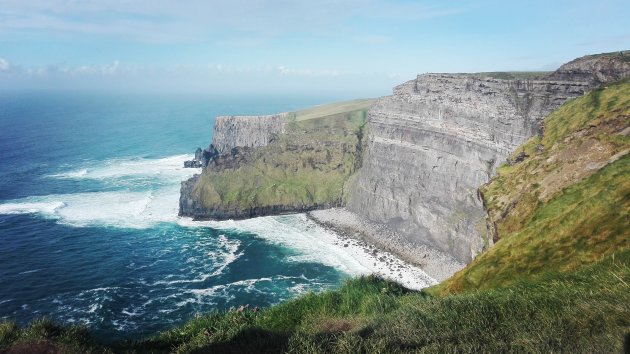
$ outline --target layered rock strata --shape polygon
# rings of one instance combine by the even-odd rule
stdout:
[[[452,255],[461,261],[467,262],[493,241],[486,229],[484,208],[477,194],[477,188],[489,180],[498,164],[502,163],[513,149],[540,130],[540,121],[547,115],[569,99],[582,95],[593,86],[590,82],[543,80],[506,80],[476,77],[471,75],[426,74],[394,88],[394,95],[379,99],[368,113],[368,145],[361,172],[350,199],[349,209],[373,221],[384,223],[411,242],[428,244]]]
[[[216,118],[214,126],[213,137],[213,144],[219,154],[226,153],[236,147],[258,147],[265,146],[272,142],[277,135],[283,133],[286,119],[288,113],[280,113],[282,114],[254,116],[220,116]]]
[[[579,96],[602,83],[627,78],[630,74],[630,61],[627,51],[580,58],[566,64],[550,75],[520,73],[452,74],[425,74],[396,87],[392,95],[378,99],[369,111],[367,129],[363,128],[364,115],[352,116],[345,113],[337,120],[313,120],[305,127],[297,115],[285,114],[249,117],[237,116],[216,118],[213,142],[217,154],[202,174],[182,184],[179,214],[202,218],[246,217],[312,209],[343,204],[358,216],[383,225],[398,236],[400,245],[430,245],[466,263],[495,240],[492,225],[488,224],[479,187],[489,181],[495,170],[514,149],[530,137],[540,133],[542,119],[568,100]],[[327,109],[320,109],[324,118]],[[527,156],[515,156],[516,161]]]

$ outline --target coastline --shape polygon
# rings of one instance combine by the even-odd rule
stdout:
[[[357,276],[374,274],[385,279],[393,281],[413,290],[419,290],[437,284],[437,280],[428,274],[421,268],[404,260],[390,252],[375,247],[357,238],[349,237],[346,234],[320,224],[304,213],[287,215],[269,216],[239,220],[209,221],[195,221],[186,217],[181,217],[178,222],[181,226],[190,227],[210,227],[216,229],[235,229],[253,233],[260,237],[269,241],[295,250],[300,253],[296,259],[313,261],[332,266],[353,277]]]
[[[374,250],[398,259],[406,263],[410,266],[419,268],[429,276],[439,282],[448,278],[453,274],[467,265],[442,252],[423,244],[412,244],[403,240],[401,236],[390,230],[384,225],[371,222],[344,208],[330,208],[310,211],[306,213],[307,218],[320,226],[333,232],[343,238],[357,241],[365,248]]]

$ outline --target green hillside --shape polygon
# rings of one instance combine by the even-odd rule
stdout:
[[[347,192],[346,183],[360,166],[363,131],[367,116],[367,110],[374,100],[357,100],[321,106],[289,114],[285,128],[285,133],[278,136],[275,142],[267,146],[254,149],[245,149],[236,157],[221,157],[222,163],[215,165],[221,167],[209,166],[202,174],[193,191],[193,195],[208,210],[219,210],[236,213],[240,211],[278,207],[296,211],[317,207],[329,207],[342,205]],[[234,163],[223,160],[238,160]]]
[[[8,349],[43,348],[73,353],[261,353],[289,352],[294,353],[392,353],[408,352],[441,353],[519,352],[534,353],[564,352],[577,353],[618,353],[622,351],[623,338],[630,330],[630,251],[626,249],[574,272],[566,273],[547,273],[536,281],[519,281],[507,287],[436,298],[421,292],[411,292],[392,283],[370,277],[351,280],[338,290],[309,295],[255,312],[250,309],[205,315],[153,338],[126,343],[107,348],[96,343],[85,330],[75,327],[65,328],[48,321],[39,321],[22,330],[9,323],[0,324],[0,351]]]

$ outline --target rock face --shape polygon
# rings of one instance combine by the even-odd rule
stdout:
[[[477,188],[488,181],[498,164],[502,163],[513,149],[538,132],[542,118],[571,98],[580,96],[592,86],[587,82],[540,80],[523,81],[482,78],[468,75],[425,74],[395,88],[394,95],[379,99],[369,112],[368,123],[368,146],[361,173],[351,197],[349,208],[372,221],[386,223],[391,228],[407,237],[410,242],[426,243],[450,254],[467,263],[487,245],[492,242],[492,237],[486,234],[485,213],[482,203],[477,196]]]
[[[617,81],[630,76],[630,51],[621,51],[617,52],[587,56],[576,59],[561,66],[557,71],[552,74],[550,78],[558,80],[577,80],[589,82],[594,85],[609,82]]]
[[[220,154],[229,152],[233,147],[256,147],[265,146],[272,142],[275,136],[284,132],[284,126],[287,113],[280,113],[282,114],[255,116],[220,116],[216,118],[213,133],[213,145]]]
[[[206,167],[211,159],[218,155],[217,150],[212,143],[208,148],[203,150],[199,147],[195,152],[194,159],[192,160],[184,161],[184,168],[199,168]]]
[[[477,189],[488,181],[496,169],[516,147],[532,136],[539,133],[542,119],[568,100],[581,95],[602,83],[619,80],[630,76],[630,55],[627,51],[579,58],[566,64],[544,79],[510,80],[486,77],[472,74],[427,74],[396,87],[393,95],[379,99],[370,110],[368,118],[368,144],[361,171],[350,198],[349,208],[370,220],[383,223],[406,237],[409,242],[426,243],[467,262],[493,241],[493,228],[485,222],[485,211]]]

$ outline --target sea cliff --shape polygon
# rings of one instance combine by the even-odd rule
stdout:
[[[487,234],[483,205],[477,194],[477,188],[489,180],[496,168],[518,145],[539,132],[541,119],[568,100],[583,95],[591,86],[587,81],[509,80],[467,75],[425,74],[395,88],[394,95],[380,98],[369,111],[367,149],[362,170],[350,198],[349,208],[370,220],[384,223],[413,243],[426,243],[467,262],[492,242],[492,235]]]
[[[182,183],[179,214],[197,219],[234,219],[335,207],[344,205],[349,190],[348,183],[359,168],[362,161],[363,129],[371,100],[356,100],[317,107],[312,109],[269,116],[239,117],[219,117],[215,126],[212,147],[219,152],[208,161],[202,173]]]
[[[394,88],[393,95],[380,98],[371,103],[365,120],[366,103],[359,109],[345,108],[330,115],[327,108],[300,114],[292,113],[259,117],[222,117],[216,121],[213,144],[220,154],[211,159],[202,174],[182,184],[180,215],[203,219],[240,218],[343,206],[364,220],[380,224],[389,231],[372,237],[372,241],[380,245],[392,242],[390,235],[395,235],[401,249],[427,244],[466,263],[496,240],[495,230],[487,215],[479,188],[490,180],[496,170],[518,146],[529,138],[543,133],[541,126],[542,119],[569,100],[581,96],[604,83],[630,76],[630,65],[626,56],[613,54],[583,57],[567,63],[552,73],[423,74]]]

